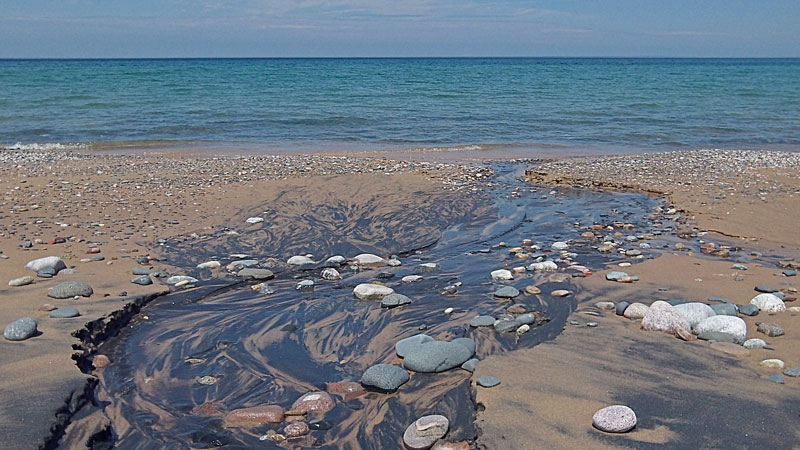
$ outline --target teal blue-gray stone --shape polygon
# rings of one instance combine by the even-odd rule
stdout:
[[[469,324],[473,327],[483,327],[492,326],[496,320],[494,317],[486,315],[480,315],[470,320]]]
[[[504,286],[494,292],[494,296],[500,298],[513,298],[519,296],[520,294],[519,290],[512,286]]]
[[[240,270],[246,268],[251,268],[260,264],[257,260],[249,259],[245,259],[243,260],[239,260],[231,262],[230,265],[235,270]]]
[[[471,351],[467,346],[462,343],[457,342],[433,341],[421,345],[411,350],[404,358],[403,365],[406,369],[424,373],[441,372],[457,367],[461,365],[472,357],[474,350]]]
[[[408,304],[412,303],[412,300],[408,297],[402,294],[397,293],[393,293],[386,296],[381,299],[381,306],[388,308],[391,308]]]
[[[721,315],[736,316],[739,314],[735,305],[731,303],[722,303],[720,304],[711,305],[711,307],[717,315]]]
[[[800,377],[800,367],[791,367],[793,368],[788,368],[783,371],[783,374],[790,377]]]
[[[457,338],[453,340],[450,342],[464,346],[470,352],[470,356],[474,353],[476,348],[476,344],[473,339],[469,338]]]
[[[477,367],[477,366],[480,361],[476,358],[472,358],[465,362],[461,365],[461,368],[470,372],[472,374]]]
[[[90,297],[93,293],[92,287],[87,283],[80,281],[65,281],[53,287],[49,290],[47,295],[52,298],[63,299],[71,298],[77,296]]]
[[[49,316],[52,318],[71,318],[80,316],[79,311],[74,307],[69,306],[67,307],[62,307],[57,309],[50,312]]]
[[[486,388],[490,388],[499,385],[501,381],[500,379],[494,376],[483,376],[476,379],[476,384]]]
[[[131,280],[131,283],[144,286],[153,284],[153,282],[149,275],[142,275]]]
[[[735,338],[732,334],[723,332],[715,331],[704,331],[698,335],[698,339],[719,342],[728,342],[735,343]]]
[[[410,377],[407,371],[400,367],[395,365],[385,364],[377,364],[367,369],[362,376],[361,381],[362,385],[379,389],[385,391],[394,391],[409,380]]]
[[[622,278],[625,277],[629,277],[628,273],[620,271],[611,271],[606,274],[605,278],[610,281],[617,281]]]
[[[767,293],[774,293],[779,291],[779,289],[774,287],[770,285],[758,285],[754,288],[756,292]]]
[[[625,310],[630,304],[630,303],[626,301],[622,301],[618,303],[617,303],[615,311],[616,315],[621,316],[623,315]]]
[[[787,277],[792,277],[797,275],[797,270],[787,269],[783,271],[782,274]]]
[[[132,274],[135,275],[148,275],[156,273],[156,271],[145,267],[139,266],[134,266],[132,270]]]
[[[744,305],[738,305],[738,307],[739,313],[748,316],[754,316],[758,315],[759,311],[759,307],[753,304],[746,304]]]
[[[58,270],[58,274],[62,274],[66,275],[71,274],[77,274],[78,272],[79,271],[75,268],[66,268],[59,271]]]
[[[425,334],[419,334],[406,338],[402,339],[395,344],[396,354],[401,358],[406,356],[410,352],[414,350],[423,344],[434,341],[433,338]]]
[[[54,269],[49,267],[48,268],[44,268],[38,271],[37,272],[37,276],[41,278],[50,278],[54,277],[57,273],[58,272]]]
[[[708,301],[713,302],[730,304],[733,303],[729,300],[721,297],[713,296],[708,298]]]
[[[516,321],[521,325],[523,324],[530,325],[534,324],[536,321],[536,316],[532,313],[525,313],[516,317]]]
[[[495,321],[493,325],[496,331],[502,333],[515,331],[522,324],[514,318],[510,316],[503,316]]]
[[[766,378],[770,381],[774,382],[778,384],[785,384],[785,379],[779,374],[771,374]]]
[[[37,323],[35,319],[29,317],[25,317],[16,320],[6,327],[3,334],[4,338],[11,341],[19,341],[27,339],[33,336],[37,330]]]
[[[268,280],[274,278],[274,273],[268,269],[250,268],[242,268],[237,274],[237,276],[246,279],[264,280]]]

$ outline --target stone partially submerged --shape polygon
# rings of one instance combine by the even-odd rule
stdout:
[[[386,286],[376,284],[364,283],[356,286],[353,291],[355,296],[356,297],[361,300],[380,300],[394,292],[394,290]]]
[[[405,356],[403,363],[404,368],[418,372],[429,373],[432,372],[442,372],[453,368],[458,367],[471,358],[475,350],[475,344],[473,340],[468,338],[459,338],[449,342],[436,340],[424,343],[410,350]]]

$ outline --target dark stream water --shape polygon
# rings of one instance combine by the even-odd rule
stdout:
[[[421,332],[446,340],[464,336],[475,339],[477,358],[534,345],[558,336],[575,304],[573,298],[552,298],[548,293],[571,285],[547,281],[549,274],[529,273],[506,283],[522,290],[533,283],[542,289],[542,295],[521,295],[510,302],[500,302],[491,295],[501,284],[491,281],[489,273],[504,266],[529,265],[534,259],[519,260],[505,248],[492,247],[504,240],[511,248],[530,238],[547,250],[554,241],[571,240],[571,259],[594,270],[626,257],[596,252],[597,240],[582,239],[579,235],[590,224],[633,223],[634,230],[616,229],[627,236],[655,232],[657,238],[648,240],[654,250],[672,238],[670,218],[653,215],[660,201],[644,195],[564,189],[537,188],[520,181],[524,166],[508,163],[494,166],[496,175],[485,195],[486,206],[443,228],[434,245],[406,253],[409,248],[385,248],[381,256],[398,253],[403,266],[355,272],[341,266],[342,282],[320,280],[320,269],[280,272],[269,284],[277,291],[269,297],[251,289],[247,283],[229,284],[192,269],[200,261],[217,258],[230,263],[229,254],[242,252],[286,258],[287,243],[274,242],[268,247],[241,248],[242,235],[235,248],[222,234],[203,243],[171,242],[164,247],[171,264],[192,268],[187,272],[201,278],[201,284],[227,286],[217,290],[209,288],[156,300],[135,317],[127,330],[100,349],[115,362],[101,373],[96,393],[112,423],[115,447],[125,449],[175,448],[292,448],[361,449],[400,448],[403,430],[420,415],[443,414],[452,421],[447,440],[473,440],[477,435],[469,372],[457,368],[440,374],[413,373],[410,381],[393,394],[372,392],[348,402],[334,395],[338,405],[322,418],[330,429],[312,429],[310,436],[278,443],[258,439],[271,429],[281,432],[283,425],[250,429],[224,428],[220,418],[193,415],[191,409],[207,402],[218,402],[225,410],[270,403],[288,408],[303,393],[325,388],[326,383],[348,380],[358,381],[366,368],[377,363],[401,363],[394,351],[395,341]],[[467,322],[477,314],[502,315],[513,302],[543,313],[549,320],[525,334],[499,333],[491,328],[471,328]],[[379,271],[393,272],[395,276],[382,282],[414,300],[410,305],[386,310],[377,302],[362,302],[353,297],[353,287],[360,283],[376,281]],[[359,246],[327,238],[330,246],[313,250],[323,261],[336,250],[352,250],[344,255],[352,258]],[[403,276],[417,273],[420,263],[437,262],[440,268],[414,283],[401,283]],[[313,291],[300,292],[294,288],[299,279],[312,279],[317,283]],[[461,282],[457,295],[442,295],[443,287]],[[214,385],[204,385],[196,381],[205,375],[218,378]],[[560,258],[559,267],[567,266],[563,256],[554,251],[545,258]],[[456,311],[448,316],[442,311],[450,306]],[[413,245],[432,240],[422,236]]]

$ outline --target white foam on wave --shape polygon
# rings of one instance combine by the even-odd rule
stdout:
[[[18,142],[13,145],[4,145],[0,148],[4,150],[31,151],[42,151],[65,150],[69,150],[84,149],[88,148],[88,145],[83,143],[33,143],[25,144]]]

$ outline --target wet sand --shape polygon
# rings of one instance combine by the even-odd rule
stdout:
[[[490,389],[473,386],[478,404],[479,448],[699,448],[798,448],[800,440],[795,424],[800,383],[796,378],[784,376],[785,384],[777,384],[766,378],[781,371],[758,366],[763,359],[780,358],[789,367],[800,367],[800,313],[786,312],[745,317],[749,337],[764,338],[773,350],[753,349],[732,355],[705,341],[684,342],[667,334],[640,330],[640,321],[632,321],[592,306],[599,301],[636,301],[648,304],[656,300],[683,299],[708,303],[711,295],[725,298],[742,305],[758,294],[753,288],[760,283],[781,288],[790,300],[796,298],[797,277],[783,277],[780,262],[800,259],[797,204],[800,185],[797,154],[744,152],[692,152],[562,160],[532,167],[527,174],[537,182],[653,192],[657,195],[667,195],[672,205],[690,217],[689,227],[700,233],[681,252],[671,249],[657,258],[623,268],[611,264],[607,270],[577,281],[576,294],[578,305],[563,333],[553,340],[536,347],[487,358],[477,368],[475,376],[498,375],[503,384]],[[632,432],[617,435],[600,432],[592,427],[592,416],[598,409],[613,404],[627,404],[637,413],[639,424]],[[756,321],[779,323],[787,331],[784,336],[772,337],[756,332]],[[610,270],[622,270],[641,279],[631,284],[608,282],[603,275]],[[717,250],[702,255],[700,244],[716,242]],[[733,247],[730,256],[717,253],[721,244]],[[747,264],[747,271],[731,268],[736,260]],[[595,328],[585,325],[592,320],[598,324]]]

